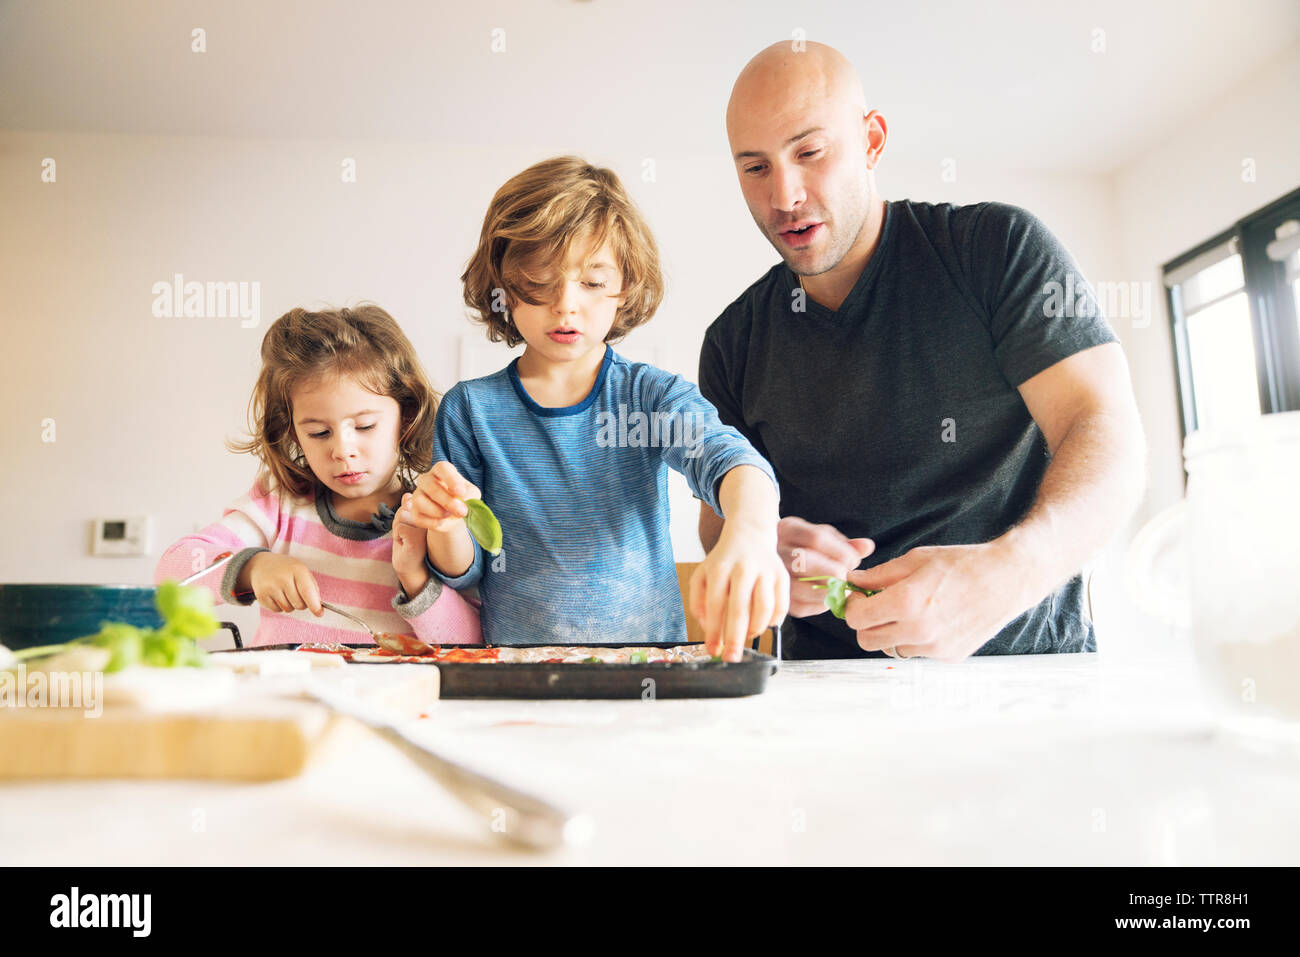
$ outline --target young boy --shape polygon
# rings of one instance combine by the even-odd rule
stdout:
[[[568,156],[537,163],[500,187],[487,210],[478,246],[463,277],[465,300],[492,341],[527,345],[523,355],[497,374],[457,384],[446,394],[436,416],[433,466],[402,501],[407,520],[426,529],[430,568],[454,589],[479,585],[486,642],[556,644],[685,641],[685,626],[669,534],[667,468],[681,471],[695,494],[726,518],[720,540],[690,580],[690,608],[703,625],[709,652],[738,662],[745,642],[785,618],[790,580],[775,550],[778,495],[772,468],[735,429],[722,425],[713,408],[685,378],[618,356],[609,345],[652,317],[662,298],[663,285],[655,239],[614,173]],[[503,554],[489,560],[467,532],[465,498],[483,498],[499,517],[503,531]]]

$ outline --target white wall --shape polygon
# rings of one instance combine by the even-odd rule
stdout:
[[[456,381],[459,337],[481,335],[464,317],[458,280],[491,194],[506,177],[557,148],[535,152],[432,148],[422,143],[219,139],[88,134],[0,132],[0,182],[5,183],[5,227],[0,233],[0,321],[5,332],[8,374],[0,381],[1,429],[7,457],[0,511],[10,544],[0,556],[0,581],[148,582],[157,553],[170,541],[213,519],[252,479],[252,461],[224,452],[223,439],[241,430],[262,334],[274,318],[293,305],[375,299],[403,323],[440,390]],[[658,318],[628,340],[628,352],[652,350],[660,364],[693,378],[704,328],[726,304],[776,259],[744,207],[720,134],[716,153],[656,156],[655,182],[641,181],[641,158],[592,145],[584,155],[621,173],[655,227],[664,255],[670,290]],[[1005,200],[1031,208],[1062,236],[1090,273],[1112,271],[1111,196],[1102,178],[960,167],[955,183],[942,180],[939,159],[887,155],[878,180],[884,195],[941,201]],[[243,329],[238,318],[154,318],[151,286],[178,273],[188,279],[261,282],[260,325]],[[153,552],[144,559],[90,557],[88,528],[93,518],[153,515]],[[695,513],[682,483],[674,483],[674,534],[681,560],[696,560]],[[357,183],[341,183],[342,158],[357,159]],[[57,182],[41,182],[41,161],[55,158]],[[42,442],[42,421],[55,420],[55,442]]]
[[[1143,517],[1182,497],[1183,487],[1177,396],[1169,318],[1160,277],[1161,265],[1227,228],[1242,217],[1300,186],[1300,125],[1296,121],[1300,98],[1300,46],[1260,67],[1244,81],[1165,132],[1139,159],[1114,173],[1117,252],[1122,266],[1116,278],[1149,281],[1154,287],[1159,314],[1147,328],[1135,328],[1133,323],[1116,323],[1127,352],[1149,443],[1150,486]],[[1253,161],[1255,180],[1243,179],[1243,162]]]
[[[1160,275],[1161,265],[1231,226],[1236,220],[1300,186],[1300,130],[1294,121],[1300,85],[1300,48],[1296,48],[1261,66],[1243,81],[1190,116],[1152,131],[1152,145],[1111,177],[1114,223],[1110,256],[1114,272],[1090,278],[1149,284],[1155,309],[1153,318],[1111,316],[1125,348],[1148,444],[1148,491],[1128,531],[1119,536],[1096,566],[1092,590],[1101,649],[1116,652],[1188,643],[1191,635],[1138,606],[1131,588],[1147,593],[1153,588],[1130,574],[1123,553],[1134,531],[1161,509],[1180,499],[1184,491],[1175,371],[1169,317]],[[1182,556],[1171,543],[1161,554],[1153,571],[1159,588],[1186,588],[1188,579]],[[1254,182],[1242,178],[1244,160],[1254,160]]]

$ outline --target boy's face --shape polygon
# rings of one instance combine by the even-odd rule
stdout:
[[[556,282],[555,300],[535,306],[522,302],[513,303],[511,313],[516,327],[530,350],[553,362],[564,363],[576,361],[596,349],[604,351],[604,341],[613,325],[620,302],[622,276],[608,242],[594,252],[588,244],[575,242],[561,277],[547,276],[539,277],[542,282]]]
[[[325,486],[342,498],[358,500],[385,493],[391,484],[398,462],[398,445],[401,422],[400,405],[392,397],[374,394],[351,376],[332,376],[304,383],[291,392],[291,407],[296,438],[312,471]]]

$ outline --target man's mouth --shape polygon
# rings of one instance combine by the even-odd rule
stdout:
[[[787,245],[794,247],[801,247],[810,244],[824,229],[824,223],[813,221],[807,221],[794,224],[781,230],[778,234]]]
[[[337,481],[347,485],[354,485],[363,481],[367,474],[365,471],[350,472],[343,473],[335,477]]]

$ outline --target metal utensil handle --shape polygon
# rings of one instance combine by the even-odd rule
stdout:
[[[514,842],[536,849],[549,849],[580,841],[591,828],[585,817],[572,815],[534,796],[518,790],[448,759],[391,726],[381,726],[373,729],[401,750],[414,763],[437,780],[466,806],[492,823],[493,831]]]
[[[232,551],[222,552],[209,566],[187,577],[179,582],[181,586],[187,585],[204,576],[227,563],[236,554]]]
[[[178,583],[183,586],[188,585],[218,568],[224,565],[234,557],[235,552],[227,551],[218,555],[209,566],[187,577]],[[219,626],[223,629],[227,629],[232,633],[235,649],[242,649],[243,645],[239,629],[235,623],[227,621],[220,621]]]
[[[360,625],[365,631],[373,637],[375,633],[368,624],[356,616],[331,603],[322,601],[321,607],[329,610]]]
[[[309,679],[302,689],[306,694],[335,713],[356,720],[402,751],[411,761],[441,784],[466,806],[492,822],[492,831],[512,841],[534,848],[545,849],[583,840],[591,831],[590,821],[584,816],[573,816],[537,798],[463,766],[411,737],[394,725],[379,711],[355,701],[344,700]]]

